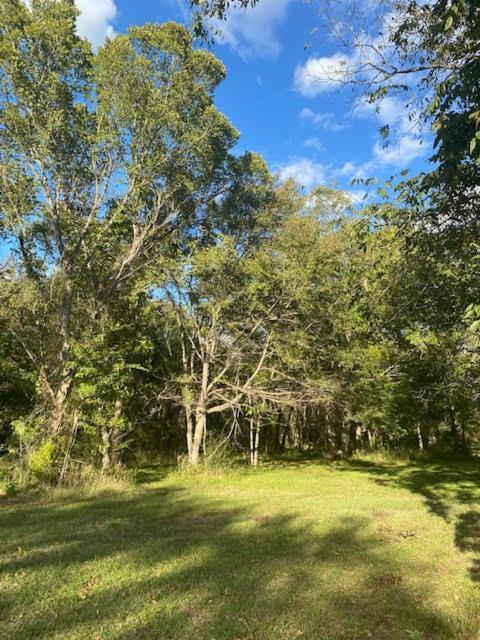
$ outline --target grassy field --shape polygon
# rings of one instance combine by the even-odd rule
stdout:
[[[474,463],[388,464],[359,459],[335,465],[303,459],[268,464],[255,472],[241,471],[215,476],[186,476],[153,468],[141,470],[137,486],[98,495],[63,493],[37,499],[3,499],[0,503],[0,638],[4,640],[129,639],[282,640],[299,638],[317,640],[424,640],[445,639],[474,640],[480,637],[480,470]]]

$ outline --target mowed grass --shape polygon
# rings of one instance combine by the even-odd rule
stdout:
[[[312,459],[296,459],[264,465],[259,471],[238,471],[216,476],[203,475],[185,476],[158,468],[143,469],[136,487],[95,495],[64,493],[45,498],[5,500],[0,503],[0,638],[7,640],[41,639],[270,640],[297,639],[474,640],[480,637],[480,468],[473,462],[424,464],[378,463],[362,459],[331,465]]]

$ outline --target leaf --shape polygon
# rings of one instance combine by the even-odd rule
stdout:
[[[480,330],[480,319],[475,321],[470,325],[469,329],[472,331],[476,331]]]
[[[452,26],[453,22],[453,18],[450,14],[445,22],[444,31],[448,31]]]

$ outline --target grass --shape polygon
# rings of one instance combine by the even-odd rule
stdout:
[[[3,499],[0,505],[0,639],[5,640],[43,639],[264,640],[310,639],[315,640],[474,640],[480,637],[480,467],[472,462],[430,464],[383,462],[359,459],[332,465],[313,459],[296,458],[267,464],[256,472],[234,471],[224,475],[184,475],[153,467],[141,470],[138,485],[93,495],[64,492],[41,498]]]

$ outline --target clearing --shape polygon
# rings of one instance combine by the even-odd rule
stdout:
[[[267,464],[257,471],[236,471],[215,475],[185,475],[160,468],[146,468],[139,472],[139,484],[126,489],[93,494],[64,492],[41,498],[3,499],[0,505],[0,636],[1,640],[140,639],[165,640],[286,640],[291,639],[344,640],[474,640],[480,637],[480,466],[473,462],[421,464],[390,463],[361,459],[332,464],[305,457]]]

